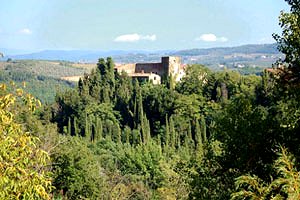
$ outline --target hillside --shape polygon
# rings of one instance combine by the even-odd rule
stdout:
[[[24,81],[26,84],[26,91],[31,93],[43,102],[53,102],[55,98],[55,94],[59,91],[64,91],[69,88],[74,86],[71,80],[67,81],[62,79],[62,77],[69,76],[80,76],[85,73],[89,72],[93,65],[89,64],[82,65],[78,64],[74,64],[70,62],[65,62],[34,60],[15,60],[17,61],[5,62],[0,62],[0,83],[9,83],[13,81],[18,87],[22,86]]]
[[[255,44],[251,44],[249,45],[245,45],[234,47],[221,47],[217,48],[199,49],[194,49],[184,50],[178,51],[173,54],[175,54],[183,56],[188,56],[207,55],[221,55],[240,54],[279,54],[279,52],[277,49],[277,45],[275,44],[263,44],[259,45]]]
[[[177,55],[182,57],[183,62],[191,64],[200,63],[208,66],[213,69],[219,69],[225,67],[240,70],[244,68],[262,68],[271,67],[273,63],[282,58],[282,54],[277,51],[276,44],[263,44],[261,45],[246,45],[235,47],[214,48],[208,49],[195,49],[178,51],[173,53],[173,55]]]

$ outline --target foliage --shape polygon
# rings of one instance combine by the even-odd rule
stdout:
[[[280,72],[281,80],[284,84],[295,85],[293,84],[299,85],[300,77],[299,78],[300,66],[300,42],[299,44],[300,38],[300,28],[299,24],[300,16],[300,0],[285,0],[290,6],[290,12],[281,12],[279,19],[279,24],[282,28],[282,32],[281,36],[277,34],[273,34],[274,39],[277,41],[278,46],[278,50],[283,53],[286,57],[281,61],[279,59],[279,63],[284,65],[283,68],[279,68]]]
[[[102,193],[108,193],[101,190],[101,189],[105,183],[105,177],[101,176],[102,172],[101,166],[97,162],[92,152],[87,147],[84,142],[80,138],[74,137],[67,137],[61,136],[63,142],[57,147],[56,152],[54,152],[52,156],[54,178],[53,176],[53,184],[55,187],[57,193],[61,193],[67,197],[71,199],[79,199],[86,198],[95,199],[100,198]]]
[[[49,193],[51,190],[51,181],[46,166],[49,162],[49,157],[48,153],[37,147],[39,139],[31,135],[23,130],[22,125],[17,122],[15,116],[18,112],[18,106],[24,106],[27,108],[27,112],[33,112],[40,102],[28,94],[23,94],[23,89],[17,89],[12,93],[8,93],[6,90],[6,85],[2,84],[0,86],[0,130],[1,134],[0,149],[0,189],[1,187],[0,198],[4,199],[50,199]],[[24,105],[19,101],[23,101],[25,105]]]
[[[281,148],[281,152],[278,154],[278,158],[275,162],[274,167],[278,175],[278,177],[270,182],[271,183],[266,183],[257,176],[244,175],[237,178],[235,184],[238,191],[232,194],[231,199],[251,199],[255,200],[276,199],[285,199],[292,200],[300,198],[300,172],[298,172],[295,166],[295,161],[293,157],[285,148]]]

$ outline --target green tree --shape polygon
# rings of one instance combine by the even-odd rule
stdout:
[[[283,68],[279,68],[281,71],[279,75],[281,76],[281,81],[286,84],[292,85],[294,84],[299,85],[300,79],[300,20],[300,0],[285,0],[290,6],[290,12],[281,12],[279,19],[279,24],[282,29],[282,35],[277,34],[273,34],[274,39],[277,41],[279,51],[280,51],[285,55],[284,59],[279,61],[279,64],[283,64]]]
[[[264,182],[263,180],[256,176],[244,175],[237,178],[235,183],[237,191],[231,195],[231,200],[238,199],[250,199],[257,200],[280,199],[284,199],[291,200],[300,199],[300,172],[296,170],[295,163],[295,159],[285,148],[281,148],[281,151],[278,158],[275,162],[274,167],[279,177],[273,180],[269,183]]]
[[[202,95],[203,93],[204,87],[208,84],[208,80],[211,73],[209,69],[202,65],[191,65],[187,67],[186,74],[182,79],[182,81],[178,84],[176,86],[176,90],[181,93],[184,94],[188,95],[189,94],[197,94]]]
[[[62,192],[64,196],[65,196],[71,199],[81,199],[86,198],[93,199],[97,199],[101,198],[102,193],[108,193],[104,192],[106,187],[105,182],[105,175],[101,175],[101,167],[92,151],[87,147],[86,141],[85,141],[78,137],[64,136],[60,136],[63,142],[57,147],[52,155],[52,159],[55,164],[53,167],[53,184],[55,187],[55,192],[58,193]]]

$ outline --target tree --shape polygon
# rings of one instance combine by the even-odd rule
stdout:
[[[300,84],[300,0],[285,0],[291,7],[289,12],[284,12],[282,11],[279,17],[279,24],[283,30],[281,35],[273,34],[274,39],[277,41],[278,46],[278,50],[282,52],[285,56],[284,60],[279,60],[279,64],[283,64],[283,68],[277,69],[280,70],[279,74],[283,83],[288,84]]]
[[[224,163],[223,167],[236,168],[240,170],[241,172],[250,171],[262,174],[267,174],[265,170],[267,169],[265,165],[271,163],[274,156],[271,152],[271,149],[278,145],[279,135],[274,135],[274,130],[278,129],[278,124],[274,123],[273,116],[268,112],[267,108],[260,106],[256,106],[248,97],[241,95],[231,100],[231,101],[221,113],[217,113],[215,119],[216,123],[216,127],[214,135],[217,139],[223,143],[225,152],[224,157]]]
[[[106,178],[104,173],[102,174],[101,167],[95,157],[91,150],[87,147],[87,143],[83,140],[78,137],[64,136],[60,136],[64,143],[60,144],[52,155],[52,159],[55,164],[53,167],[54,176],[53,184],[57,193],[61,192],[70,199],[103,199],[99,197],[105,188],[105,183],[104,179]]]
[[[23,91],[17,88],[16,93],[6,93],[6,85],[0,84],[0,134],[0,189],[0,199],[50,199],[49,193],[51,188],[51,180],[45,167],[49,161],[49,157],[48,153],[44,151],[37,146],[39,139],[31,135],[27,132],[25,132],[21,124],[17,123],[15,115],[16,116],[20,107],[19,101],[22,99],[29,112],[34,111],[39,102],[30,95],[23,95]]]
[[[207,85],[210,74],[211,73],[209,69],[202,65],[191,65],[190,67],[189,65],[186,71],[186,75],[183,78],[181,82],[177,85],[176,86],[177,91],[183,94],[200,94],[200,96],[203,92],[204,87]]]
[[[284,199],[291,200],[300,199],[300,172],[296,170],[295,164],[295,160],[291,154],[285,148],[281,148],[281,151],[278,158],[275,162],[274,167],[279,177],[269,183],[266,183],[257,176],[244,175],[237,178],[235,184],[238,191],[232,194],[231,197],[232,200],[239,199],[268,200],[266,199]]]
[[[285,146],[299,159],[299,142],[300,138],[299,134],[300,126],[299,114],[300,110],[300,105],[298,100],[300,96],[299,88],[300,86],[300,0],[286,0],[286,1],[290,7],[290,12],[281,12],[279,19],[279,23],[282,29],[282,35],[275,34],[273,35],[278,44],[278,49],[285,55],[284,59],[278,61],[279,66],[275,68],[272,74],[276,82],[276,90],[274,90],[274,96],[276,105],[277,116],[276,116],[278,123],[282,129],[281,131],[284,135],[283,137]]]

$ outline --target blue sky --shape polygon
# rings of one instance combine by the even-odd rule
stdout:
[[[265,43],[273,43],[272,34],[281,32],[278,22],[278,16],[281,10],[288,10],[287,4],[282,0],[1,0],[0,7],[0,47],[5,48],[34,50],[53,49],[77,49],[112,50],[173,50],[195,48],[204,48],[224,46],[235,46],[244,44]]]

